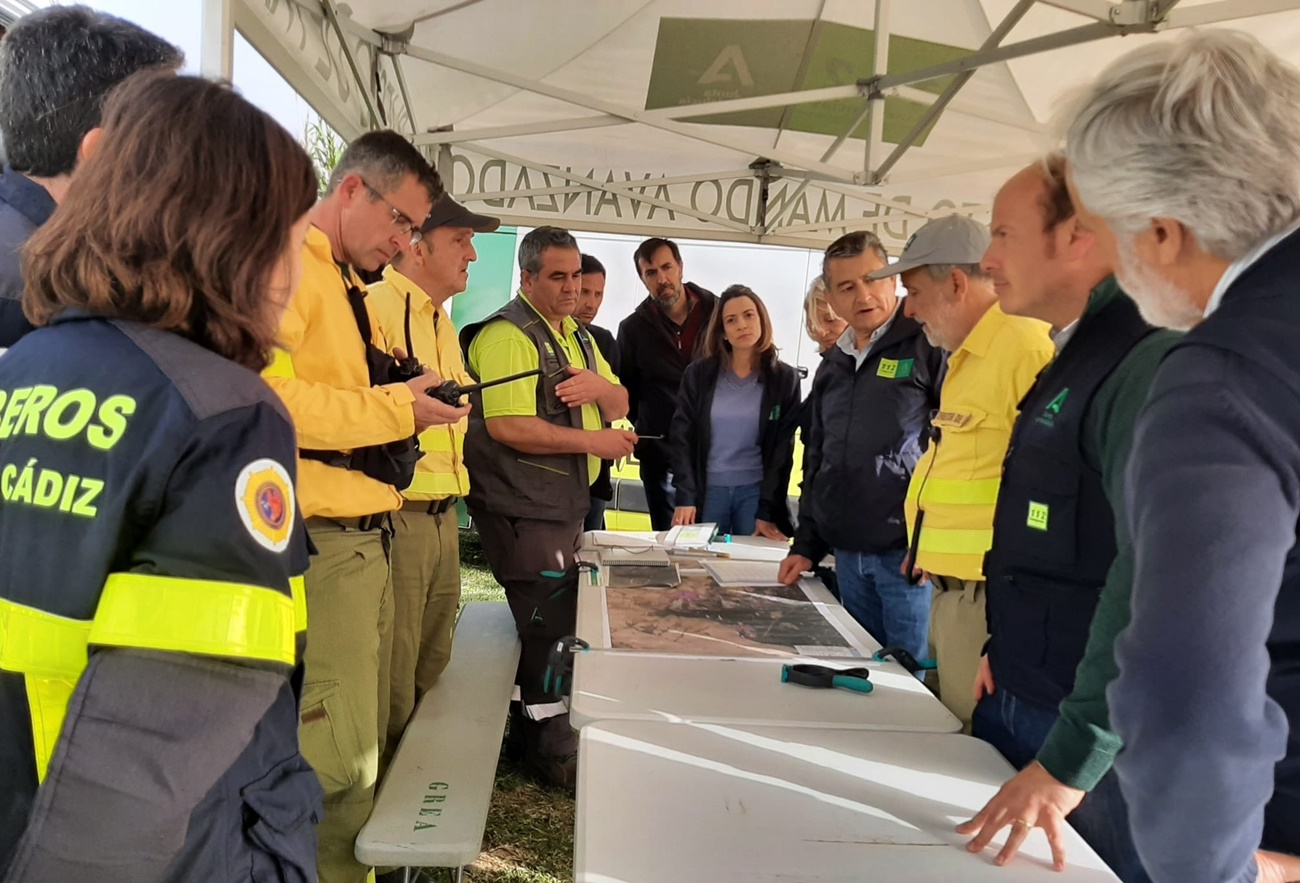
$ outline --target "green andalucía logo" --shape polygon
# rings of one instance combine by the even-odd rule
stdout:
[[[1064,388],[1058,393],[1046,407],[1041,415],[1037,420],[1038,423],[1049,428],[1055,426],[1055,418],[1061,411],[1067,399],[1069,392],[1069,388]]]

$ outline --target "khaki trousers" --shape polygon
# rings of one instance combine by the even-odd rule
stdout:
[[[394,533],[392,549],[393,635],[390,679],[388,686],[391,707],[388,727],[386,757],[390,759],[419,700],[435,683],[450,659],[453,635],[461,593],[458,520],[455,507],[437,516],[409,510],[393,513]]]
[[[931,574],[935,590],[931,609],[930,638],[938,665],[939,697],[945,706],[962,721],[964,732],[969,733],[974,706],[973,689],[983,648],[988,638],[985,608],[985,582]]]
[[[370,870],[354,858],[355,839],[371,813],[388,716],[388,692],[379,688],[388,681],[393,609],[390,593],[389,534],[382,530],[358,531],[313,519],[308,531],[319,552],[305,576],[308,625],[300,733],[301,751],[316,771],[325,792],[325,817],[318,829],[319,841],[317,863],[320,883],[364,883]]]

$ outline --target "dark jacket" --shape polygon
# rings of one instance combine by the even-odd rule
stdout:
[[[46,189],[6,166],[0,177],[0,349],[10,347],[22,336],[33,328],[22,313],[21,302],[24,288],[21,271],[21,249],[28,239],[50,217],[57,205]]]
[[[794,533],[786,495],[793,464],[794,434],[800,418],[800,378],[794,368],[778,360],[758,378],[763,390],[758,441],[762,455],[763,473],[757,519],[771,522],[788,535]],[[689,366],[683,376],[678,405],[672,422],[670,435],[673,481],[676,493],[675,505],[702,508],[707,488],[707,466],[711,444],[711,409],[722,366],[721,358],[716,357],[698,361]]]
[[[685,286],[688,293],[696,297],[703,312],[703,322],[691,353],[683,353],[678,348],[673,324],[662,314],[649,296],[619,326],[618,340],[621,368],[617,373],[629,396],[629,418],[639,435],[667,436],[676,407],[682,376],[689,364],[701,355],[708,322],[718,300],[712,293],[688,281]],[[669,457],[667,442],[647,440],[637,445],[636,456],[641,459]]]
[[[50,414],[75,414],[88,402],[92,421],[74,434],[46,435],[36,420],[17,423],[0,443],[0,484],[11,491],[0,509],[0,604],[52,613],[35,631],[30,617],[8,617],[6,665],[0,672],[0,877],[10,880],[94,880],[106,883],[232,883],[253,880],[299,883],[316,880],[315,854],[322,793],[316,775],[300,753],[298,735],[305,631],[293,625],[293,580],[308,568],[309,542],[292,492],[296,468],[296,432],[283,404],[258,375],[172,333],[65,311],[49,326],[27,335],[0,360],[0,396],[21,397]],[[32,668],[76,684],[43,784],[36,784],[44,753],[34,745],[33,732],[48,731],[58,685],[24,672],[24,648],[71,646],[69,629],[95,624],[89,655],[81,632],[81,653],[50,653]]]
[[[589,324],[586,329],[595,345],[608,363],[616,376],[620,374],[619,350],[614,335],[605,328]],[[611,480],[612,461],[602,459],[600,473],[592,484],[590,492],[593,498],[608,501],[613,500],[613,492]]]
[[[1292,233],[1230,284],[1220,306],[1169,353],[1158,372],[1138,426],[1127,473],[1126,506],[1136,552],[1130,625],[1115,642],[1119,676],[1109,689],[1111,719],[1125,746],[1115,763],[1129,808],[1134,841],[1153,880],[1195,883],[1254,880],[1254,850],[1300,853],[1300,516],[1300,297],[1300,233]]]
[[[924,448],[923,436],[930,422],[931,412],[939,407],[939,394],[946,368],[946,353],[928,343],[918,322],[904,316],[900,304],[889,328],[856,371],[854,358],[835,345],[826,351],[815,378],[807,406],[812,411],[805,443],[804,475],[793,552],[817,562],[834,548],[876,554],[906,548],[904,501],[911,474]]]

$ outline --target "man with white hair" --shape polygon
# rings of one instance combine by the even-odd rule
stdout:
[[[1115,761],[1140,856],[1155,883],[1214,883],[1300,880],[1300,860],[1256,850],[1300,853],[1300,489],[1300,297],[1295,288],[1300,265],[1300,73],[1244,33],[1207,31],[1140,48],[1115,62],[1080,96],[1067,129],[1073,191],[1094,224],[1109,228],[1121,282],[1150,321],[1191,331],[1163,362],[1138,427],[1129,468],[1126,506],[1136,552],[1130,624],[1115,645],[1119,675],[1107,691],[1113,724],[1126,746]]]

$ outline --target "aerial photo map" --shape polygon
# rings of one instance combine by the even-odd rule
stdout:
[[[611,649],[717,656],[777,656],[862,657],[870,654],[827,616],[827,606],[817,603],[800,585],[719,586],[699,564],[680,564],[680,584],[673,587],[608,587],[605,591]]]

